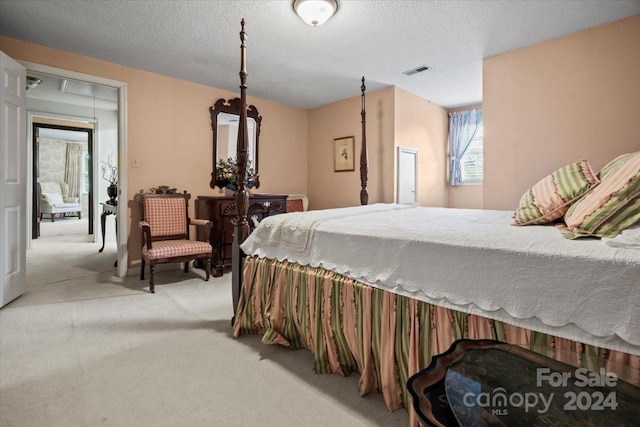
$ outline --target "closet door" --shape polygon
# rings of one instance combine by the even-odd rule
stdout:
[[[417,150],[408,148],[398,147],[397,168],[397,203],[402,204],[417,204],[417,182],[418,154]]]

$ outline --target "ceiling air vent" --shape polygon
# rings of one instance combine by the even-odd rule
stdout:
[[[429,67],[425,65],[422,65],[415,68],[408,70],[402,73],[404,74],[408,76],[409,76],[426,71],[430,68]]]

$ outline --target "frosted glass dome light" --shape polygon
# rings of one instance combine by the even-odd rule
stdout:
[[[312,26],[318,26],[324,23],[336,13],[338,7],[337,0],[295,0],[293,4],[294,10],[303,21]]]

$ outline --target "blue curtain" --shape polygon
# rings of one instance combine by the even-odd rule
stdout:
[[[474,109],[457,112],[449,113],[449,181],[450,185],[460,185],[462,179],[461,166],[460,161],[466,152],[476,134],[478,129],[482,122],[482,109]]]

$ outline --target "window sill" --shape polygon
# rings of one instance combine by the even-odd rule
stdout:
[[[453,187],[453,188],[457,187],[474,186],[483,186],[483,182],[464,182],[466,183],[461,183],[457,185],[450,185],[449,183],[449,187]]]

